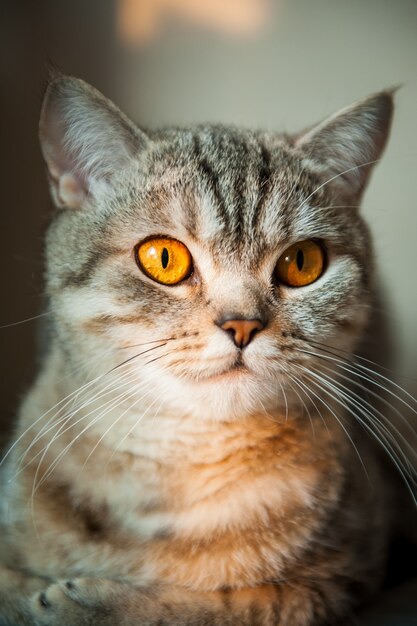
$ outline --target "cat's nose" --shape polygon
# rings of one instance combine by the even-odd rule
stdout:
[[[219,321],[218,325],[231,336],[236,346],[240,348],[243,348],[247,346],[253,338],[256,333],[264,328],[265,324],[259,319],[228,319]]]

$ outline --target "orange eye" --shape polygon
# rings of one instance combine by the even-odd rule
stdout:
[[[166,285],[175,285],[189,277],[192,272],[192,258],[190,253],[186,246],[177,240],[163,237],[156,237],[145,241],[136,247],[136,251],[137,261],[140,268],[148,277],[159,283]]]
[[[294,287],[300,287],[308,285],[312,283],[320,277],[324,269],[325,257],[323,249],[319,244],[312,240],[307,240],[292,245],[281,255],[276,266],[275,273],[278,279],[286,285]]]

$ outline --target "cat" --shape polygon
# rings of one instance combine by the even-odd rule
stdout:
[[[1,467],[1,527],[0,614],[5,624],[25,626],[148,625],[186,626],[243,625],[315,626],[336,623],[381,585],[389,538],[398,508],[396,480],[380,443],[410,484],[411,469],[403,460],[408,451],[394,440],[395,407],[381,397],[382,376],[359,356],[372,329],[376,333],[377,291],[371,238],[358,206],[372,170],[384,150],[390,130],[394,95],[390,90],[372,95],[297,135],[289,136],[211,124],[144,133],[96,90],[79,79],[57,74],[49,83],[41,111],[40,140],[56,211],[46,236],[46,290],[49,304],[50,344],[38,376],[22,403],[14,438]]]

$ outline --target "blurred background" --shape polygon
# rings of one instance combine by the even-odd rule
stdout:
[[[416,119],[417,87],[417,0],[204,0],[0,0],[1,233],[2,237],[0,336],[1,347],[0,408],[4,425],[13,417],[18,401],[34,374],[37,321],[21,322],[42,312],[42,237],[52,210],[37,139],[37,124],[48,62],[95,85],[138,123],[149,127],[205,121],[227,122],[291,133],[374,91],[401,84],[392,136],[384,159],[375,172],[364,201],[364,212],[372,227],[380,266],[391,308],[398,349],[396,368],[397,374],[417,378],[417,214],[415,186],[417,172]],[[400,379],[412,391],[413,380]]]

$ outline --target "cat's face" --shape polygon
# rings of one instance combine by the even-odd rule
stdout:
[[[372,290],[372,253],[368,234],[356,207],[372,163],[384,147],[391,114],[391,95],[379,94],[295,139],[214,126],[168,131],[146,136],[132,126],[109,102],[76,79],[58,78],[48,90],[41,121],[41,137],[56,202],[62,208],[49,229],[47,245],[48,285],[57,333],[73,367],[89,364],[96,356],[95,371],[104,372],[127,360],[132,384],[147,381],[149,399],[184,412],[223,420],[255,412],[282,409],[287,401],[298,404],[304,366],[318,370],[322,363],[314,356],[320,343],[350,351],[360,338],[367,321]],[[290,262],[297,277],[287,275]]]

